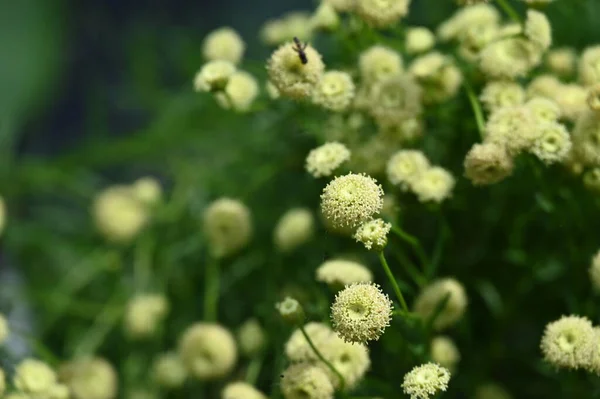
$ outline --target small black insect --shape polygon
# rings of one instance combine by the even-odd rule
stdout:
[[[308,59],[304,50],[306,49],[307,45],[307,43],[302,44],[298,38],[294,36],[293,41],[294,41],[293,50],[297,52],[302,64],[306,64],[308,63]]]

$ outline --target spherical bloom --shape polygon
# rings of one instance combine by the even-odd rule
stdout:
[[[156,203],[160,201],[162,196],[162,189],[160,184],[158,180],[153,177],[144,177],[139,179],[138,179],[132,184],[132,188],[133,194],[137,199],[146,204],[151,205]]]
[[[242,59],[245,48],[245,43],[237,32],[231,28],[227,27],[223,27],[213,31],[206,36],[203,43],[203,54],[206,59],[210,61],[221,60],[228,61],[234,64],[238,64]]]
[[[541,97],[549,98],[554,99],[556,93],[562,85],[561,81],[556,78],[556,76],[548,74],[544,74],[538,76],[531,80],[527,88],[527,94],[528,98]]]
[[[503,107],[516,106],[523,104],[525,101],[525,91],[519,84],[514,82],[501,80],[502,81],[493,81],[488,83],[484,88],[480,97],[480,99],[487,111],[492,112]]]
[[[276,226],[274,233],[274,239],[275,245],[281,252],[288,252],[298,247],[309,240],[314,234],[314,217],[310,210],[302,208],[295,208],[289,210],[281,217]]]
[[[5,317],[1,312],[0,315],[0,346],[2,346],[6,341],[9,335],[9,330],[8,323]]]
[[[102,358],[86,358],[73,361],[61,366],[59,373],[60,378],[69,388],[74,399],[112,399],[117,396],[118,384],[117,374],[112,365]]]
[[[267,396],[248,383],[242,382],[233,382],[225,386],[223,390],[221,395],[221,399],[267,399]]]
[[[570,136],[564,125],[557,122],[547,122],[539,124],[538,128],[541,132],[541,136],[537,138],[530,151],[546,164],[551,164],[557,162],[564,161],[571,150],[572,145]]]
[[[393,24],[399,21],[403,17],[407,15],[410,2],[410,0],[356,0],[355,13],[368,23],[376,27],[385,27]]]
[[[582,84],[588,86],[598,83],[600,83],[600,45],[590,47],[586,48],[582,54],[579,63],[579,79]]]
[[[381,211],[383,204],[383,190],[376,180],[371,177],[366,175],[350,173],[346,175],[337,177],[333,180],[325,187],[321,196],[321,209],[324,216],[330,221],[333,226],[342,228],[346,227],[355,228],[370,219]]]
[[[272,82],[268,81],[267,81],[265,85],[265,90],[266,88],[267,93],[272,100],[277,99],[280,97],[280,94],[278,89],[274,86]]]
[[[238,71],[231,75],[225,87],[223,92],[216,93],[217,100],[222,107],[226,109],[232,109],[239,112],[244,112],[248,111],[259,93],[259,86],[255,77],[248,73],[243,71]]]
[[[434,362],[452,371],[460,360],[460,353],[454,342],[448,336],[436,336],[431,342],[431,357]]]
[[[338,290],[349,284],[363,282],[371,282],[373,278],[371,271],[366,267],[360,263],[347,260],[337,259],[326,261],[316,270],[316,280],[327,284],[333,289]]]
[[[403,72],[403,62],[399,53],[390,48],[379,45],[371,47],[360,54],[359,62],[358,63],[361,76],[364,82],[368,84],[381,81],[400,74]]]
[[[337,142],[329,142],[318,147],[310,151],[306,159],[306,170],[316,178],[325,176],[329,176],[342,164],[350,159],[351,153],[344,144]]]
[[[564,47],[562,48],[557,48],[549,51],[546,58],[546,63],[549,69],[555,74],[562,76],[569,76],[573,74],[577,61],[577,57],[576,53],[574,49],[569,47]]]
[[[237,350],[234,338],[230,332],[222,326],[213,323],[199,322],[187,328],[182,335],[179,342],[178,352],[190,376],[200,380],[213,380],[224,376],[230,372],[235,365],[237,358]]]
[[[169,308],[168,300],[164,295],[154,294],[137,295],[131,299],[127,305],[125,313],[124,327],[127,334],[132,338],[146,338],[151,336],[155,333],[166,316],[168,312]]]
[[[249,319],[241,325],[237,332],[237,339],[239,347],[241,353],[249,357],[252,357],[260,353],[266,347],[267,338],[263,329],[256,319]]]
[[[586,188],[597,193],[600,193],[600,167],[595,167],[586,171],[583,176],[583,183]]]
[[[431,49],[435,44],[435,35],[428,29],[424,27],[414,27],[406,29],[406,33],[405,44],[407,53],[412,54],[420,53],[425,52]]]
[[[549,323],[546,327],[542,337],[540,346],[545,360],[555,366],[573,369],[584,367],[590,362],[591,358],[593,343],[595,336],[592,324],[587,318],[572,315],[570,316],[563,316],[559,320]]]
[[[551,27],[546,15],[538,11],[531,9],[527,11],[527,16],[524,33],[528,39],[543,51],[545,51],[549,49],[552,43],[552,32]]]
[[[534,48],[532,43],[524,39],[511,37],[493,42],[486,46],[480,53],[480,61],[479,66],[482,72],[492,78],[502,78],[513,79],[519,77],[525,76],[530,69],[538,64],[540,60],[540,53]]]
[[[501,36],[501,28],[495,24],[486,24],[484,25],[478,24],[472,26],[466,27],[459,37],[459,47],[458,52],[464,59],[470,63],[475,63],[478,59],[480,51],[492,42],[500,38]]]
[[[423,88],[424,98],[425,102],[438,102],[443,101],[455,95],[462,82],[462,75],[460,71],[453,63],[452,59],[436,51],[433,51],[414,60],[409,69],[410,74],[416,79]]]
[[[295,37],[302,41],[310,40],[313,34],[313,27],[310,14],[303,12],[293,11],[278,19],[267,21],[261,29],[260,34],[261,39],[268,45],[277,45],[291,40]]]
[[[369,112],[375,119],[378,124],[383,125],[397,124],[407,119],[413,118],[419,115],[422,110],[422,91],[420,87],[410,75],[400,75],[379,82],[374,84],[369,94],[370,103],[369,108]]]
[[[228,61],[218,60],[206,63],[199,71],[194,78],[194,87],[196,91],[216,91],[223,90],[226,86],[230,77],[235,73],[236,69],[235,65]]]
[[[475,392],[475,399],[512,399],[512,397],[505,389],[498,385],[493,383],[488,383],[481,385],[477,388]]]
[[[494,143],[499,145],[505,147],[509,155],[514,155],[531,146],[534,141],[541,135],[537,128],[537,122],[535,116],[529,108],[522,106],[516,107],[505,107],[497,110],[490,115],[485,128],[486,132],[485,141],[489,143]]]
[[[313,92],[313,102],[316,104],[321,106],[326,109],[339,112],[348,108],[354,96],[355,91],[355,87],[351,77],[348,73],[339,71],[329,71],[324,74],[319,82]]]
[[[28,358],[20,362],[16,367],[14,377],[14,386],[20,391],[33,395],[42,395],[48,392],[57,382],[57,377],[54,371],[46,364],[38,360]]]
[[[331,332],[322,350],[323,355],[344,378],[346,390],[350,390],[358,384],[370,367],[370,361],[368,349],[366,345],[346,342],[338,337],[335,333]],[[339,388],[340,382],[338,376],[322,363],[317,363],[327,373],[335,388]]]
[[[287,296],[284,300],[276,304],[275,307],[279,313],[283,320],[293,325],[304,322],[305,318],[305,314],[303,308],[299,302],[295,299]]]
[[[92,210],[96,225],[99,231],[109,240],[117,242],[126,242],[131,240],[138,234],[148,221],[149,217],[148,210],[144,203],[137,198],[129,186],[118,185],[110,187],[99,193],[94,201]]]
[[[303,63],[301,58],[298,53],[294,50],[295,46],[293,43],[285,43],[273,52],[267,64],[267,68],[270,80],[276,87],[282,95],[290,97],[294,99],[300,99],[308,97],[312,95],[314,89],[322,77],[325,66],[322,61],[321,56],[313,47],[309,45],[303,50],[306,56],[307,63]]]
[[[369,250],[380,252],[387,244],[387,235],[388,235],[392,225],[379,218],[364,223],[358,228],[353,237],[355,238],[357,242],[361,242]]]
[[[405,394],[410,395],[411,399],[428,399],[436,394],[440,391],[446,391],[450,378],[450,373],[446,368],[434,363],[427,363],[414,368],[404,376],[404,381],[402,385]]]
[[[595,290],[600,291],[600,250],[599,250],[592,259],[590,268],[589,269],[590,279]]]
[[[596,112],[600,112],[600,84],[596,84],[589,89],[587,100],[587,103],[590,109]]]
[[[450,278],[444,278],[433,282],[422,290],[415,302],[414,307],[414,311],[426,320],[433,316],[441,302],[448,298],[445,305],[435,319],[433,326],[437,331],[451,326],[458,322],[463,316],[466,310],[467,304],[467,297],[463,286],[457,280]]]
[[[443,41],[449,41],[458,38],[471,28],[487,26],[497,26],[501,18],[497,9],[491,5],[485,4],[479,4],[471,6],[465,7],[457,11],[452,17],[448,19],[439,26],[437,32],[438,37]]]
[[[292,362],[314,362],[318,360],[318,357],[302,333],[301,329],[296,329],[285,344],[285,353],[288,359]],[[322,323],[314,322],[310,322],[303,326],[307,334],[317,349],[322,353],[331,340],[331,336],[335,336],[330,327]]]
[[[551,98],[560,106],[563,117],[570,121],[576,121],[578,117],[588,109],[587,102],[588,91],[582,86],[575,84],[561,84],[556,90]]]
[[[333,327],[340,338],[347,342],[363,343],[367,343],[367,341],[378,340],[390,323],[393,306],[391,301],[387,295],[382,292],[378,285],[371,283],[353,283],[341,291],[336,294],[335,300],[331,307],[331,316]]]
[[[529,109],[533,114],[539,124],[540,123],[556,122],[561,116],[561,110],[558,104],[554,101],[550,99],[541,97],[534,97],[525,103],[525,107]]]
[[[600,166],[600,114],[588,110],[579,117],[575,126],[572,137],[574,149],[580,161],[586,165],[595,166]]]
[[[281,389],[285,399],[333,399],[334,388],[325,371],[320,367],[308,364],[299,363],[292,365],[286,369],[281,380]]]
[[[315,11],[311,17],[310,22],[312,29],[319,29],[327,31],[332,31],[338,28],[340,24],[340,19],[338,15],[334,6],[326,1],[322,1]]]
[[[475,185],[484,185],[493,184],[503,180],[512,174],[514,167],[513,159],[507,153],[503,146],[492,143],[485,143],[483,144],[475,144],[466,156],[464,162],[465,176]]]
[[[454,177],[446,170],[440,167],[431,167],[423,172],[415,181],[412,186],[412,190],[417,196],[420,202],[433,202],[440,203],[451,196],[455,183]]]
[[[220,198],[211,203],[204,211],[204,233],[210,245],[209,249],[213,256],[220,258],[228,256],[240,250],[246,246],[251,239],[253,227],[250,212],[248,208],[238,200],[227,198]]]
[[[428,160],[422,152],[417,150],[400,150],[393,155],[389,160],[387,164],[386,171],[388,179],[392,184],[400,186],[404,190],[408,190],[415,182],[430,166]]]
[[[177,353],[163,353],[156,358],[153,363],[152,368],[153,379],[161,386],[167,388],[176,388],[182,386],[187,376],[187,372],[182,360]]]

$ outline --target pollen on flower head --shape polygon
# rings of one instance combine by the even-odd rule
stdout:
[[[387,237],[392,225],[379,218],[365,222],[357,229],[353,237],[359,242],[363,244],[368,250],[372,250],[377,252],[382,251],[387,244]]]
[[[480,53],[479,66],[483,73],[492,78],[502,78],[513,79],[519,77],[525,76],[530,69],[539,64],[541,57],[540,53],[531,42],[521,38],[510,37],[493,42],[487,45]]]
[[[371,271],[365,266],[357,262],[340,259],[334,259],[326,261],[320,265],[316,271],[316,280],[327,284],[333,289],[338,290],[349,284],[361,282],[371,282],[373,278]]]
[[[419,177],[424,172],[430,167],[429,161],[421,151],[415,150],[400,150],[393,155],[389,160],[386,167],[386,171],[388,179],[392,184],[400,186],[401,189],[408,190]]]
[[[252,223],[250,211],[243,203],[238,200],[227,198],[220,198],[211,203],[204,211],[203,216],[203,222],[204,232],[210,245],[209,249],[213,256],[220,258],[228,256],[240,250],[248,244],[252,235]]]
[[[551,49],[546,56],[546,65],[554,74],[565,77],[571,76],[574,72],[577,61],[577,56],[575,50],[570,47],[559,48]]]
[[[542,97],[534,97],[525,103],[525,107],[531,110],[538,123],[551,122],[556,122],[562,115],[560,107],[556,102],[550,99]]]
[[[342,228],[346,227],[355,228],[364,222],[370,219],[381,211],[383,204],[383,190],[376,180],[369,176],[361,174],[348,173],[350,174],[337,177],[333,180],[325,187],[321,196],[321,209],[323,214],[333,226]]]
[[[318,147],[310,151],[306,159],[306,169],[310,174],[316,178],[320,177],[329,176],[339,167],[350,159],[351,153],[344,144],[337,142],[329,142]]]
[[[600,291],[600,249],[594,256],[591,261],[591,264],[589,270],[590,278],[592,285],[596,291]]]
[[[307,63],[304,63],[296,51],[293,43],[289,42],[283,44],[276,50],[272,54],[267,64],[267,70],[269,74],[269,78],[282,95],[295,99],[300,99],[310,97],[322,77],[325,67],[320,55],[313,47],[309,45],[303,50],[306,56]]]
[[[518,83],[501,79],[500,81],[494,81],[487,83],[479,97],[487,111],[491,112],[504,107],[522,105],[525,101],[525,90]]]
[[[178,348],[178,353],[184,364],[189,375],[199,380],[213,380],[224,376],[230,372],[235,365],[237,358],[237,350],[234,338],[230,332],[220,325],[214,323],[198,322],[189,327],[185,330],[180,338]]]
[[[266,345],[267,341],[266,333],[260,324],[256,319],[252,318],[243,323],[238,330],[236,335],[239,347],[241,353],[248,357],[252,357],[262,352]]]
[[[113,399],[117,397],[118,383],[117,374],[113,366],[103,358],[83,358],[69,362],[61,366],[59,370],[59,379],[68,386],[73,399]]]
[[[588,86],[598,83],[600,83],[600,45],[596,45],[591,47],[586,48],[582,54],[579,61],[579,79],[582,84]]]
[[[370,84],[401,74],[403,71],[403,62],[399,53],[390,48],[379,45],[375,45],[362,52],[359,59],[359,70],[362,78],[365,83]]]
[[[410,399],[428,399],[432,397],[440,391],[446,391],[450,378],[450,373],[446,368],[434,363],[427,363],[414,368],[404,376],[404,380],[402,386],[405,394],[410,395]]]
[[[283,252],[288,252],[293,250],[309,240],[314,234],[314,216],[310,210],[303,208],[294,208],[287,211],[279,220],[274,231],[274,243],[277,249]]]
[[[484,185],[493,184],[503,180],[512,174],[514,167],[513,159],[507,153],[503,146],[492,143],[485,143],[481,144],[475,144],[468,153],[465,158],[464,163],[465,176],[475,185]]]
[[[229,27],[223,27],[213,31],[206,36],[203,43],[203,56],[209,61],[221,60],[228,61],[234,64],[239,64],[243,56],[245,48],[245,43],[237,32],[233,29]]]
[[[451,326],[458,322],[463,316],[467,307],[467,297],[464,288],[457,280],[450,278],[445,278],[434,281],[423,289],[417,298],[414,305],[414,311],[426,320],[433,316],[441,302],[448,298],[443,308],[435,319],[433,326],[437,331]]]
[[[331,307],[331,318],[334,331],[346,342],[365,343],[374,340],[378,340],[390,323],[393,306],[391,301],[387,295],[383,293],[378,285],[371,283],[355,283],[348,286],[336,294],[335,300]]]
[[[196,91],[217,91],[222,90],[225,88],[230,77],[235,73],[236,69],[235,65],[229,61],[219,60],[211,61],[203,65],[203,66],[196,75],[194,79],[194,87]]]
[[[152,365],[152,371],[153,379],[161,386],[167,388],[173,388],[180,387],[184,382],[187,377],[187,372],[183,363],[182,360],[177,353],[163,353],[155,359]]]
[[[333,399],[334,392],[334,388],[325,371],[320,367],[310,364],[299,363],[289,366],[284,372],[281,381],[281,390],[285,399]]]
[[[571,139],[569,134],[564,125],[557,122],[543,122],[536,128],[540,130],[541,135],[536,139],[531,148],[531,152],[546,164],[552,164],[558,162],[564,161],[567,157],[572,147]]]
[[[243,71],[238,71],[231,75],[223,91],[216,93],[216,99],[223,108],[228,109],[232,109],[239,112],[244,112],[248,111],[259,93],[259,86],[255,77],[248,73]]]
[[[153,335],[158,329],[160,324],[167,315],[169,308],[168,300],[165,296],[157,294],[146,294],[133,297],[128,303],[126,308],[125,315],[124,325],[126,333],[132,338],[136,339],[145,338]]]
[[[454,342],[448,336],[437,336],[431,341],[430,350],[432,360],[442,366],[452,371],[453,371],[460,360],[460,353]]]
[[[221,399],[267,399],[267,396],[258,390],[253,386],[245,382],[238,381],[230,383],[223,388],[221,395]]]
[[[351,77],[348,73],[339,71],[330,71],[323,74],[321,79],[313,91],[313,102],[329,110],[339,112],[348,108],[354,97],[355,91],[355,87]]]
[[[540,347],[545,360],[551,364],[557,367],[572,369],[577,369],[585,366],[590,363],[592,352],[593,342],[595,337],[592,323],[586,318],[572,315],[570,316],[563,316],[559,320],[549,323],[546,327],[542,337]]]
[[[373,85],[369,93],[369,106],[368,110],[379,125],[391,125],[400,123],[405,120],[418,116],[422,110],[422,89],[410,75],[400,75],[383,80]]]
[[[415,193],[420,202],[433,202],[440,203],[451,196],[455,185],[455,180],[451,173],[444,168],[435,166],[427,169],[415,180],[411,187],[413,192]]]
[[[410,0],[356,0],[354,12],[371,25],[378,27],[385,27],[393,24],[399,21],[403,17],[407,15],[410,3]]]
[[[531,9],[527,11],[527,16],[524,33],[528,39],[543,51],[549,49],[552,43],[552,32],[550,24],[545,14]]]
[[[405,45],[407,53],[412,54],[422,53],[427,51],[431,49],[435,44],[435,35],[428,29],[424,27],[412,27],[406,29],[406,36]]]
[[[486,133],[485,142],[497,144],[506,148],[510,156],[511,155],[517,154],[530,146],[541,133],[536,129],[537,123],[535,116],[529,108],[523,106],[505,107],[497,110],[490,115],[485,127]]]
[[[590,110],[589,110],[581,114],[574,128],[572,137],[574,150],[579,159],[583,164],[593,166],[600,166],[600,114]]]

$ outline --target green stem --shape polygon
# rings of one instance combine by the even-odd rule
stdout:
[[[516,23],[520,24],[522,23],[521,19],[519,15],[516,11],[510,4],[507,0],[495,0],[498,4],[509,17]]]
[[[206,266],[205,281],[204,313],[204,319],[207,321],[215,321],[217,318],[217,313],[218,301],[220,286],[219,265],[217,260],[214,256],[210,256]]]
[[[474,113],[480,137],[483,139],[485,134],[485,122],[482,109],[479,101],[472,87],[466,79],[463,83],[472,108]]]
[[[261,370],[263,362],[263,355],[259,355],[254,357],[248,366],[246,373],[246,382],[251,385],[255,385]]]
[[[316,347],[307,333],[304,326],[300,326],[300,330],[311,348],[320,360],[340,379],[340,386],[339,390],[343,392],[345,387],[345,380],[343,376],[320,352]]]
[[[383,253],[379,251],[378,256],[388,278],[392,284],[393,288],[398,299],[405,313],[409,314],[409,310],[405,300],[402,294],[399,286],[391,271]]]
[[[424,271],[428,270],[430,263],[425,252],[422,247],[419,240],[415,237],[407,233],[397,226],[393,225],[392,230],[399,238],[406,242],[411,246],[412,246],[417,256],[422,264],[422,267]]]

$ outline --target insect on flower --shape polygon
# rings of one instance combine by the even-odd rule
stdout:
[[[293,50],[297,52],[302,64],[306,64],[308,63],[308,59],[304,50],[306,49],[307,45],[307,43],[302,44],[298,38],[294,36],[293,41],[294,41]]]

